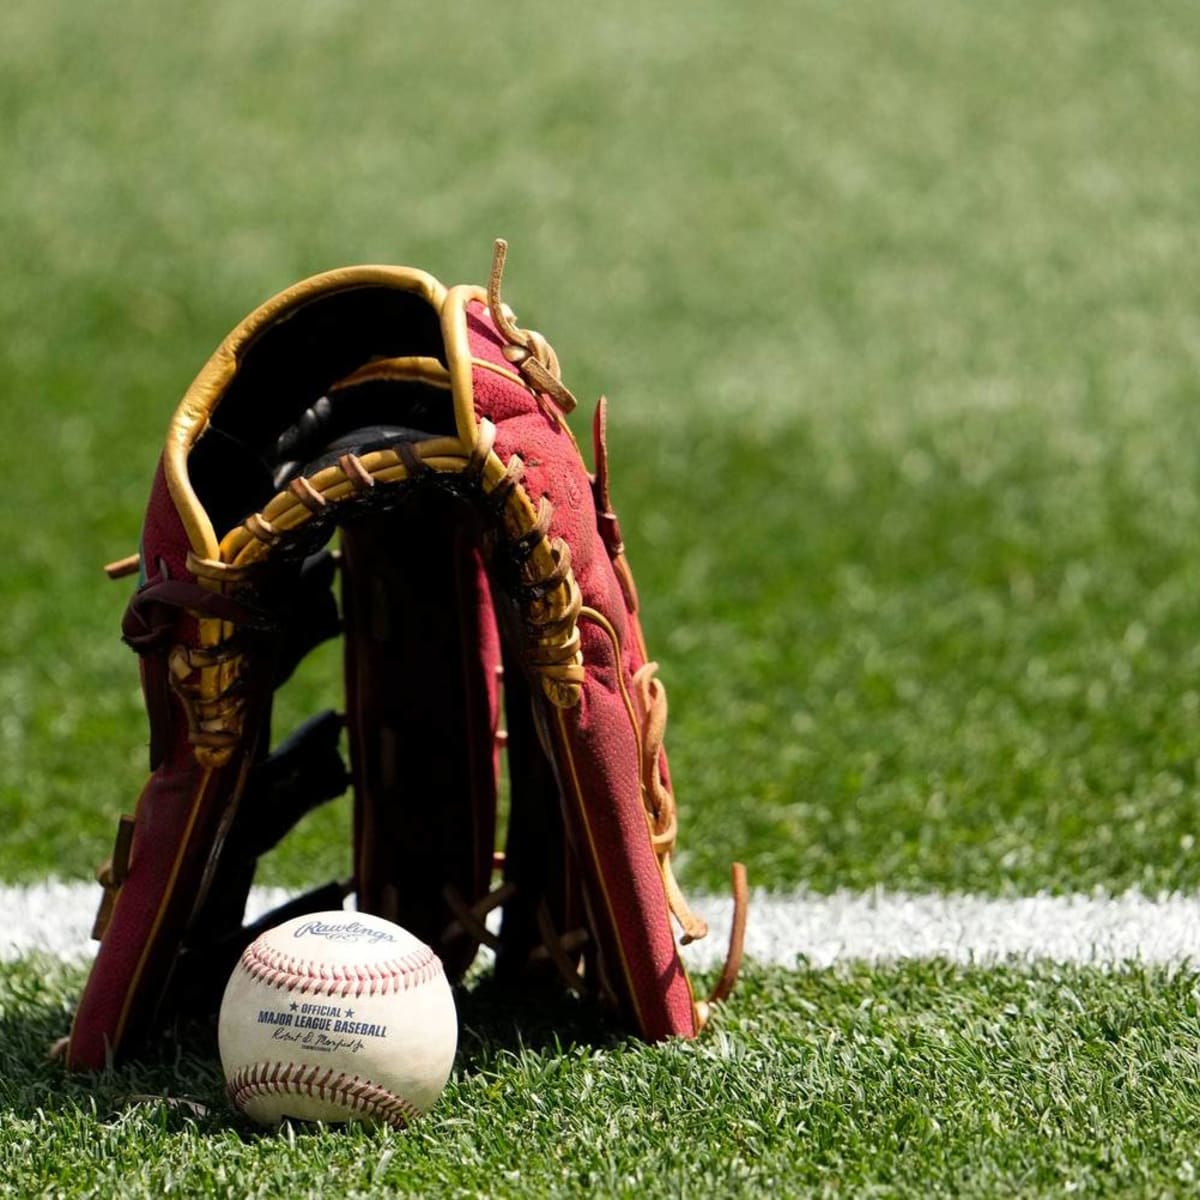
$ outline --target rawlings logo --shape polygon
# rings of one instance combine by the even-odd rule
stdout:
[[[384,930],[372,928],[355,921],[344,923],[327,923],[314,920],[304,923],[295,930],[293,937],[298,938],[309,936],[340,942],[368,942],[377,943],[385,941],[393,942],[397,940],[393,935]]]

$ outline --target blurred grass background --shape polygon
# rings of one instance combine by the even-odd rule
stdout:
[[[680,796],[684,883],[721,888],[730,856],[744,856],[758,885],[1013,889],[1196,885],[1200,537],[1197,256],[1200,207],[1200,13],[1178,0],[1148,10],[1114,2],[768,2],[416,7],[359,0],[296,0],[286,6],[17,0],[0,8],[0,470],[5,480],[0,577],[0,871],[8,879],[90,874],[144,777],[145,730],[133,656],[116,637],[128,585],[106,583],[99,565],[132,551],[165,423],[189,380],[228,328],[268,295],[313,271],[364,260],[418,265],[449,283],[484,281],[494,235],[512,243],[505,293],[523,321],[549,335],[579,396],[610,395],[615,494],[673,710],[668,741]],[[268,878],[296,883],[345,866],[344,811],[322,815],[269,866]],[[309,712],[335,673],[326,653],[291,692],[284,718]]]

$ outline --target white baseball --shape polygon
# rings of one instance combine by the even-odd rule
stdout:
[[[403,1126],[432,1107],[448,1079],[457,1044],[457,1020],[452,994],[437,955],[402,927],[369,914],[330,910],[295,918],[260,935],[243,953],[225,989],[218,1027],[220,1055],[231,1103],[258,1123],[274,1124],[284,1118],[341,1122],[353,1119]]]

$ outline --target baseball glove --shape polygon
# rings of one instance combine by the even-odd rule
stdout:
[[[104,892],[93,935],[102,941],[65,1049],[68,1066],[95,1069],[131,1052],[145,1036],[179,1015],[214,1013],[235,959],[260,929],[303,912],[338,907],[352,890],[359,908],[396,921],[438,950],[452,979],[469,967],[482,943],[495,950],[498,979],[555,982],[606,1001],[646,1040],[698,1033],[709,1005],[695,1000],[674,941],[672,916],[687,941],[705,934],[671,874],[677,815],[663,743],[666,695],[643,646],[636,593],[609,494],[603,399],[594,417],[595,475],[589,475],[563,414],[575,406],[547,340],[519,326],[499,297],[505,245],[497,241],[490,288],[451,287],[408,267],[360,266],[314,276],[267,301],[232,331],[189,388],[171,422],[147,509],[139,556],[109,571],[141,570],[123,625],[124,639],[138,652],[150,730],[150,777],[98,876]],[[319,887],[246,927],[243,913],[256,863],[308,809],[353,787],[353,878]],[[321,713],[269,753],[272,695],[311,648],[340,634],[344,642],[345,713]],[[727,995],[737,973],[745,913],[745,872],[735,863],[736,919],[726,966],[712,999]],[[496,854],[498,780],[507,767],[509,791],[505,853]]]

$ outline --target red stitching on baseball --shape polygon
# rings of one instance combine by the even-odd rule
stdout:
[[[380,1118],[400,1130],[421,1115],[421,1110],[405,1099],[370,1081],[357,1076],[337,1075],[330,1068],[320,1080],[321,1066],[308,1067],[297,1063],[263,1062],[236,1071],[228,1082],[227,1093],[235,1107],[243,1109],[245,1101],[264,1095],[292,1095],[299,1091],[343,1105],[358,1114]]]
[[[292,987],[304,994],[313,993],[335,996],[376,996],[409,989],[429,982],[443,972],[440,960],[428,947],[423,946],[407,955],[380,963],[342,968],[283,954],[258,939],[243,952],[241,966],[254,978],[274,987]]]

